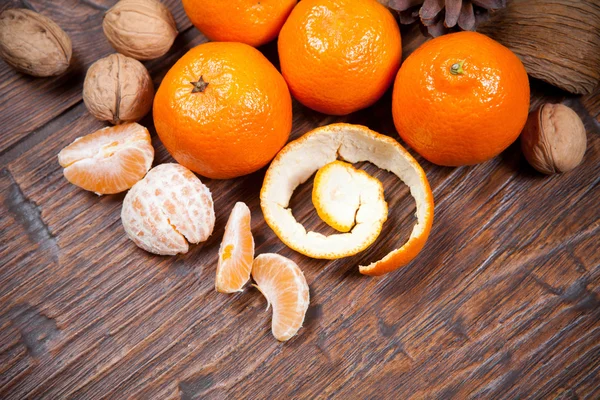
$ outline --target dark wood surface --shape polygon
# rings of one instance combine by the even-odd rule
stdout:
[[[125,398],[161,399],[232,398],[501,398],[600,399],[600,91],[581,99],[534,80],[532,106],[545,101],[561,101],[577,110],[588,130],[588,148],[583,165],[571,173],[547,178],[528,166],[516,143],[496,159],[474,167],[442,168],[418,158],[427,172],[436,202],[434,228],[424,251],[410,266],[378,279],[359,275],[357,264],[377,259],[409,237],[415,206],[406,188],[388,173],[364,166],[384,183],[391,214],[377,243],[360,255],[331,262],[309,259],[286,248],[265,224],[257,201],[264,171],[230,181],[203,180],[213,192],[218,219],[211,239],[179,257],[158,257],[144,252],[126,238],[119,217],[123,195],[99,197],[72,186],[64,179],[56,155],[70,141],[104,126],[89,115],[81,101],[82,81],[88,64],[113,51],[101,32],[102,14],[115,0],[4,0],[0,8],[27,6],[53,18],[73,39],[75,64],[64,77],[36,80],[0,65],[0,399]],[[251,209],[257,253],[276,252],[295,260],[302,269],[310,286],[311,302],[303,329],[286,344],[273,339],[265,299],[252,287],[237,295],[218,294],[213,289],[218,247],[228,215],[235,201],[245,201]],[[360,123],[398,139],[391,118],[389,92],[374,107],[343,118],[324,116],[294,103],[293,139],[314,127],[337,121]],[[181,32],[172,50],[160,59],[146,63],[157,87],[169,66],[188,49],[206,40],[187,20],[178,0],[167,0]],[[311,184],[302,185],[292,199],[296,217],[307,225],[328,232],[310,205]],[[156,137],[150,115],[140,122],[151,130],[158,164],[172,160]],[[405,55],[423,41],[414,28],[403,28]],[[261,49],[276,64],[276,47],[273,43]]]

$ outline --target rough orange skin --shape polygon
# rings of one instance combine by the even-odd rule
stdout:
[[[171,68],[163,80],[155,96],[153,112],[156,130],[165,147],[179,163],[203,176],[218,179],[227,179],[251,173],[265,166],[287,142],[292,124],[292,109],[290,93],[283,78],[272,64],[258,50],[241,43],[211,42],[199,45],[188,52]],[[194,85],[189,82],[198,82],[200,77],[209,85],[201,92],[192,93]]]
[[[183,7],[190,20],[205,36],[214,41],[242,42],[255,47],[265,44],[275,39],[289,14],[296,4],[298,0],[182,0]]]
[[[457,166],[474,164],[486,161],[498,155],[517,139],[527,119],[530,93],[526,70],[517,56],[508,49],[490,38],[476,32],[462,32],[443,36],[425,43],[406,59],[399,71],[394,85],[392,110],[396,128],[404,141],[429,161],[443,166]],[[451,74],[453,64],[463,62],[463,73]]]
[[[380,98],[392,82],[400,64],[401,56],[401,38],[398,26],[390,11],[375,0],[302,0],[294,9],[281,30],[278,41],[278,48],[282,73],[288,84],[292,95],[306,106],[323,113],[335,115],[345,115],[371,105]]]

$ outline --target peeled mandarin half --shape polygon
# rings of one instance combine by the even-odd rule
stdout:
[[[212,197],[209,189],[188,169],[178,164],[172,163],[166,163],[158,166],[150,170],[144,179],[135,184],[125,197],[121,213],[122,224],[129,238],[139,247],[154,254],[165,255],[173,255],[187,252],[189,248],[189,243],[199,243],[207,240],[213,230],[215,222],[215,215]]]
[[[261,192],[261,206],[266,222],[281,240],[291,248],[309,257],[324,259],[335,259],[356,254],[366,248],[373,235],[380,227],[381,221],[374,218],[364,220],[357,215],[356,223],[350,232],[326,236],[316,232],[306,230],[304,226],[296,221],[289,206],[291,197],[296,187],[310,178],[314,172],[339,158],[351,163],[368,161],[380,168],[392,172],[409,187],[411,194],[415,200],[417,221],[407,242],[397,249],[393,249],[382,260],[376,261],[366,266],[360,266],[360,272],[367,275],[381,275],[401,267],[413,260],[422,249],[429,235],[433,221],[434,207],[433,198],[427,178],[423,170],[416,160],[397,142],[390,137],[376,133],[363,126],[340,123],[318,128],[291,142],[280,151],[267,170]]]
[[[273,308],[272,325],[272,332],[275,338],[280,341],[287,341],[296,334],[303,324],[304,318],[309,305],[309,288],[301,269],[292,261],[277,254],[268,253],[257,256],[253,263],[252,270],[252,275],[257,287]]]
[[[245,203],[241,202],[237,202],[232,211],[226,226],[224,236],[220,246],[219,253],[218,264],[216,274],[215,287],[218,292],[227,293],[231,293],[242,291],[243,286],[249,281],[254,255],[254,240],[251,231],[251,214],[249,209]]]
[[[384,198],[384,190],[381,182],[364,171],[356,168],[350,164],[342,161],[334,161],[319,169],[316,174],[313,187],[312,201],[320,218],[331,227],[341,232],[349,232],[358,223],[364,223],[371,220],[380,222],[372,224],[375,228],[373,236],[365,243],[368,247],[378,236],[384,223],[387,219],[388,208]]]
[[[59,152],[58,159],[60,164],[64,169],[64,176],[69,182],[86,190],[94,192],[99,195],[119,193],[130,188],[146,174],[150,168],[154,157],[154,150],[151,144],[150,136],[146,128],[136,123],[128,123],[102,129],[90,134],[79,138]]]

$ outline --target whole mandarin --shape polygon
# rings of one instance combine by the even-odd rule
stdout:
[[[214,0],[182,0],[184,9],[190,20],[205,36],[214,41],[224,41],[241,42],[256,47],[267,43],[275,39],[289,14],[296,4],[298,0],[238,0],[234,1]]]
[[[507,48],[484,35],[473,32],[460,32],[439,37],[425,43],[406,59],[399,71],[394,86],[392,111],[396,128],[403,140],[426,159],[436,164],[447,166],[457,166],[474,164],[486,161],[498,155],[517,139],[527,119],[530,93],[527,73],[519,58]]]
[[[270,62],[257,50],[247,44],[228,42],[210,42],[195,47],[178,60],[165,76],[155,96],[153,113],[156,130],[162,142],[170,153],[179,163],[197,173],[210,178],[225,179],[236,177],[254,172],[267,164],[285,144],[290,134],[292,123],[292,109],[290,93],[282,76]]]
[[[282,73],[288,84],[292,95],[307,107],[323,113],[335,115],[345,115],[372,105],[380,98],[392,82],[400,64],[401,56],[401,37],[397,23],[390,11],[375,0],[302,0],[294,9],[281,30],[278,41],[278,49]]]

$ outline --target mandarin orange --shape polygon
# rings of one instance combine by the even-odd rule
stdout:
[[[231,293],[242,291],[244,286],[250,278],[251,269],[254,258],[254,253],[255,245],[251,230],[251,212],[245,203],[241,202],[237,202],[234,207],[227,222],[223,238],[219,250],[219,255],[215,281],[215,287],[218,292],[225,293]]]
[[[178,162],[191,170],[209,178],[226,179],[252,173],[266,165],[287,142],[292,124],[292,108],[290,94],[285,81],[274,66],[257,50],[243,43],[212,42],[199,45],[188,52],[169,70],[155,95],[153,113],[156,130],[165,147]]]
[[[281,30],[278,45],[282,73],[290,88],[292,95],[306,106],[320,112],[335,115],[345,115],[371,105],[380,98],[392,82],[400,64],[401,56],[401,38],[398,26],[390,11],[375,0],[302,0],[294,9]]]
[[[398,73],[394,87],[392,108],[395,125],[403,140],[426,159],[436,164],[447,166],[457,166],[475,164],[488,160],[498,155],[517,139],[527,119],[529,104],[529,85],[526,70],[517,56],[504,46],[481,34],[473,32],[461,32],[443,36],[425,43],[406,59]]]
[[[204,0],[182,0],[183,7],[190,20],[205,36],[214,41],[242,42],[255,47],[265,44],[275,39],[289,14],[298,0],[246,0],[226,1]]]
[[[63,172],[66,179],[73,184],[98,195],[119,193],[128,189],[144,177],[150,168],[154,158],[154,148],[152,147],[150,135],[146,128],[136,123],[126,123],[121,125],[103,128],[93,133],[78,138],[72,143],[60,151],[58,156],[59,164],[64,168]]]

